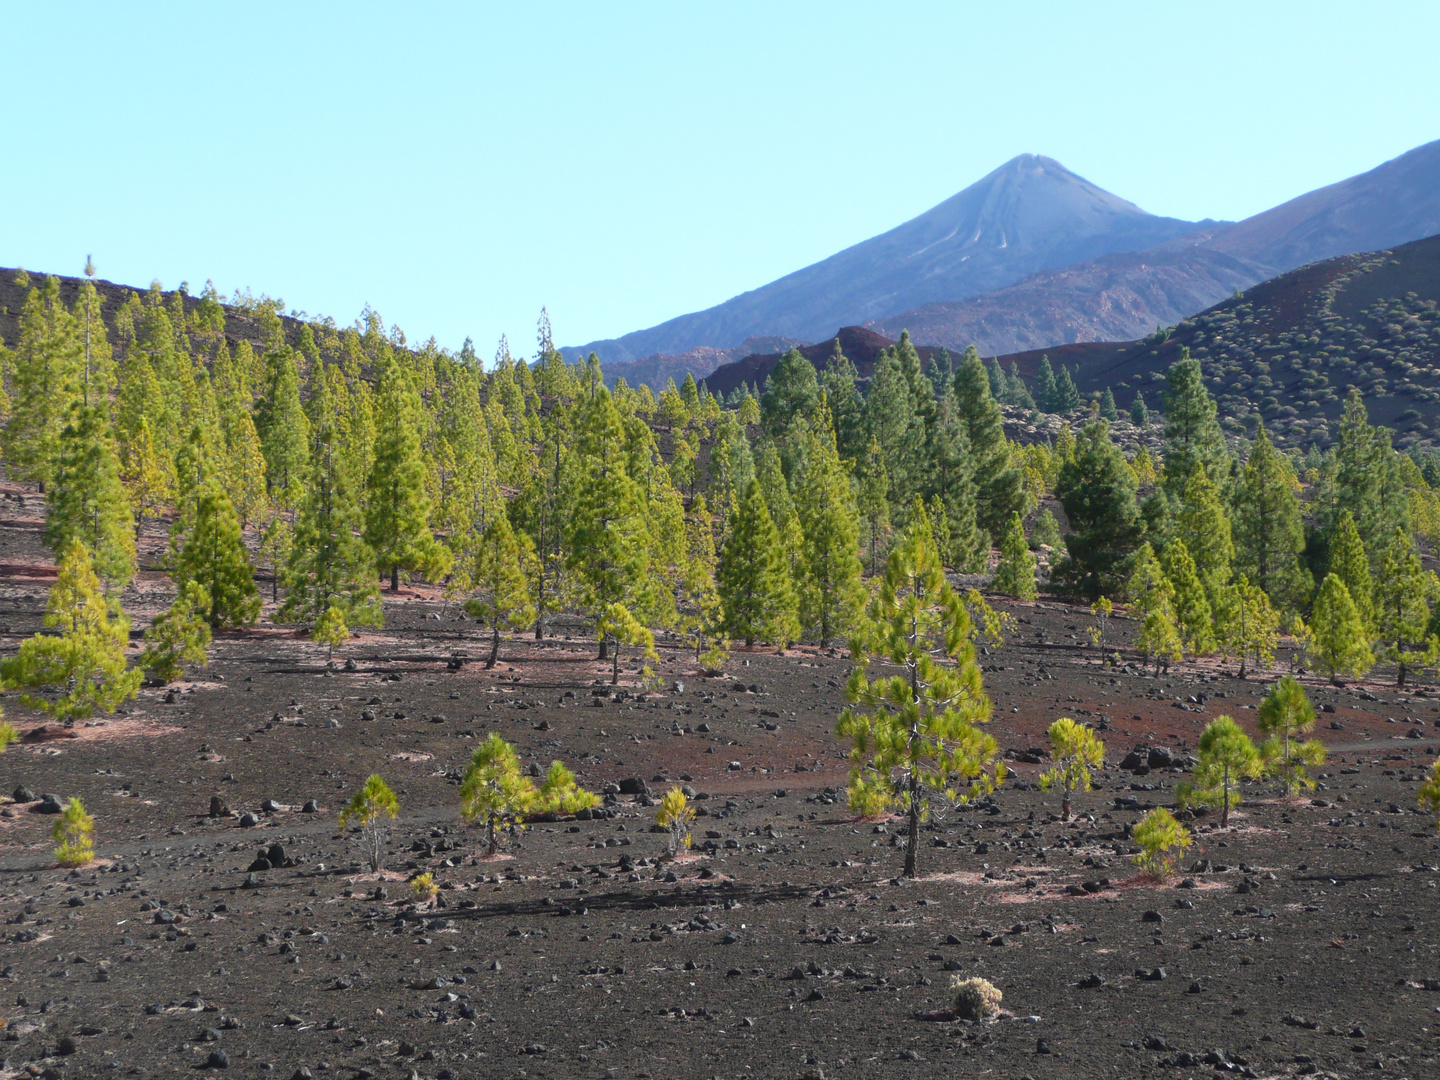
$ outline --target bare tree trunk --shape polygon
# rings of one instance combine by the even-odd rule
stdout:
[[[1223,800],[1222,807],[1222,818],[1221,827],[1227,829],[1228,825],[1230,782],[1229,765],[1227,761],[1224,766]]]
[[[909,780],[910,803],[908,817],[908,837],[906,851],[904,873],[906,877],[913,878],[917,877],[916,862],[916,851],[918,844],[918,831],[920,816],[919,795],[919,783],[912,764]]]
[[[398,564],[394,564],[391,569],[390,580],[390,592],[398,592]]]
[[[486,670],[490,670],[494,668],[497,662],[500,643],[500,638],[497,621],[493,628],[492,647],[490,656],[485,666]]]

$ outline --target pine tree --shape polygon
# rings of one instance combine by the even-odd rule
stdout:
[[[1135,482],[1122,454],[1110,438],[1108,423],[1102,420],[1087,424],[1078,442],[1074,460],[1062,465],[1056,491],[1073,531],[1064,538],[1068,554],[1055,568],[1056,579],[1073,584],[1091,598],[1114,591],[1127,560],[1139,544],[1143,529],[1135,499]]]
[[[47,502],[45,541],[57,555],[68,550],[74,541],[82,542],[92,554],[96,569],[111,588],[127,584],[135,573],[136,553],[129,502],[120,479],[119,465],[109,434],[103,406],[76,404],[61,434],[51,490]]]
[[[1309,575],[1298,558],[1306,543],[1298,495],[1286,461],[1275,448],[1262,424],[1258,431],[1235,493],[1233,521],[1237,568],[1269,596],[1276,609],[1292,611],[1302,604],[1310,591]]]
[[[998,358],[992,358],[988,371],[989,387],[991,396],[998,402],[1007,402],[1009,397],[1009,384]]]
[[[388,834],[387,820],[393,820],[399,816],[400,805],[394,792],[378,774],[371,774],[364,785],[340,813],[338,823],[342,833],[352,821],[360,827],[360,842],[372,872],[379,872],[382,865]]]
[[[1230,517],[1218,490],[1203,469],[1197,465],[1186,483],[1180,509],[1176,519],[1176,535],[1184,544],[1194,561],[1196,570],[1208,596],[1212,597],[1230,580],[1234,555]]]
[[[491,628],[492,648],[486,663],[486,671],[494,668],[498,658],[502,625],[517,632],[533,624],[535,613],[524,564],[526,554],[521,543],[528,544],[528,537],[517,538],[504,512],[493,516],[476,549],[471,579],[474,586],[482,595],[466,602],[466,611]]]
[[[238,519],[228,493],[214,480],[202,487],[197,499],[192,527],[185,538],[175,565],[175,581],[181,587],[192,581],[202,586],[205,597],[204,616],[211,629],[251,626],[257,620],[262,605]]]
[[[1103,766],[1104,744],[1090,728],[1077,723],[1072,719],[1062,717],[1049,726],[1048,735],[1052,748],[1051,758],[1054,764],[1040,779],[1041,790],[1045,791],[1058,785],[1062,792],[1062,821],[1069,821],[1071,814],[1072,794],[1077,791],[1084,792],[1091,790],[1091,769]]]
[[[1012,360],[1009,375],[1009,382],[1010,396],[1006,403],[1029,410],[1036,409],[1036,402],[1032,397],[1018,369],[1018,364]]]
[[[1348,509],[1342,512],[1331,539],[1328,573],[1336,575],[1346,588],[1367,634],[1375,629],[1374,589],[1369,560],[1355,520]]]
[[[1294,796],[1303,788],[1314,788],[1315,782],[1307,776],[1306,766],[1323,764],[1328,753],[1320,740],[1297,741],[1296,736],[1310,732],[1315,725],[1316,713],[1301,684],[1292,676],[1286,675],[1278,679],[1257,710],[1257,725],[1261,733],[1270,736],[1260,748],[1260,755],[1268,773],[1278,778],[1287,794]],[[1320,592],[1323,599],[1326,586],[1335,578],[1328,577]]]
[[[990,384],[977,350],[970,346],[955,376],[956,397],[966,425],[976,493],[976,519],[978,526],[994,536],[1002,532],[1011,514],[1022,509],[1024,499],[1020,473],[1010,462],[1009,446],[1004,435],[1002,411],[990,394]]]
[[[598,623],[612,604],[621,604],[633,613],[643,613],[652,605],[651,540],[646,525],[646,509],[643,490],[630,475],[625,430],[610,393],[602,385],[583,407],[575,428],[576,490],[570,527],[568,567],[575,576],[582,608]],[[608,658],[609,639],[601,638],[600,659]]]
[[[870,571],[875,572],[882,545],[890,533],[891,513],[887,497],[890,484],[882,450],[877,440],[872,436],[859,469],[858,505],[869,553]]]
[[[89,280],[81,284],[72,313],[80,343],[82,355],[79,378],[80,401],[84,405],[102,405],[108,411],[111,395],[116,385],[116,370],[113,350],[108,341],[99,293]],[[94,270],[93,264],[87,257],[86,276],[93,276]]]
[[[1101,397],[1099,410],[1101,418],[1111,422],[1116,422],[1119,418],[1119,414],[1111,388],[1107,385],[1104,389]]]
[[[1240,661],[1238,677],[1243,680],[1246,676],[1247,658],[1253,657],[1257,667],[1270,665],[1274,659],[1280,619],[1263,590],[1251,585],[1245,575],[1241,573],[1234,583],[1218,588],[1213,605],[1217,642],[1227,655],[1233,653]]]
[[[1135,478],[1137,487],[1154,487],[1160,480],[1152,458],[1147,447],[1142,445],[1137,451],[1134,457],[1130,462],[1132,472]]]
[[[6,688],[22,689],[21,703],[44,712],[70,726],[77,719],[89,718],[97,708],[109,714],[137,692],[143,673],[138,669],[128,670],[125,656],[130,624],[123,614],[111,614],[84,543],[73,539],[61,558],[56,584],[51,588],[43,625],[60,632],[59,636],[39,634],[22,642],[18,654],[0,662],[0,680]],[[40,696],[27,691],[52,687],[59,695]]]
[[[138,541],[144,518],[158,518],[161,508],[171,497],[171,488],[167,472],[161,466],[147,420],[141,416],[135,436],[127,447],[121,475],[134,519],[134,533]]]
[[[1161,667],[1181,659],[1182,641],[1175,611],[1175,591],[1149,544],[1145,542],[1136,554],[1133,570],[1124,590],[1134,612],[1142,617],[1142,627],[1135,644],[1143,657],[1154,658],[1157,674]]]
[[[449,570],[448,552],[434,539],[429,526],[430,501],[425,490],[425,470],[417,426],[421,405],[407,372],[398,362],[390,363],[381,379],[377,407],[383,421],[376,439],[373,464],[366,485],[365,540],[373,552],[378,570],[389,573],[391,592],[399,591],[399,570],[417,571],[436,578]]]
[[[1370,426],[1364,400],[1353,388],[1347,397],[1337,433],[1333,456],[1334,475],[1322,515],[1322,526],[1333,526],[1344,513],[1351,512],[1365,549],[1378,557],[1396,526],[1410,531],[1408,505],[1400,472],[1398,456],[1392,448],[1390,431]]]
[[[211,601],[203,586],[193,580],[181,586],[171,606],[153,620],[145,635],[146,647],[137,665],[161,683],[170,683],[181,677],[186,663],[204,664],[212,637],[207,615]]]
[[[1213,484],[1223,489],[1229,476],[1230,460],[1218,422],[1215,402],[1204,385],[1201,362],[1189,356],[1188,350],[1183,350],[1181,359],[1172,364],[1167,374],[1168,389],[1165,394],[1165,427],[1166,449],[1164,465],[1164,483],[1167,494],[1177,499],[1182,496],[1185,485],[1196,466],[1202,467]]]
[[[864,415],[866,432],[882,447],[886,472],[892,484],[887,496],[892,509],[907,507],[922,490],[929,463],[924,460],[926,448],[925,429],[920,417],[920,402],[916,400],[897,349],[893,347],[883,350],[876,360],[865,402]]]
[[[792,424],[797,417],[810,415],[819,400],[819,382],[813,364],[796,349],[792,348],[782,356],[766,380],[766,387],[760,401],[762,426],[771,438],[779,440],[788,435]]]
[[[851,644],[856,664],[846,685],[847,708],[839,715],[837,736],[852,741],[852,795],[856,784],[869,793],[897,781],[904,786],[900,799],[908,824],[904,874],[915,878],[920,821],[926,817],[926,791],[942,791],[955,802],[954,787],[967,786],[960,802],[993,790],[1006,776],[996,741],[980,727],[990,719],[991,703],[985,692],[974,645],[975,627],[967,607],[946,582],[924,513],[914,513],[909,528],[891,549],[880,588],[868,608],[864,626]],[[901,673],[871,681],[867,676],[868,664],[882,661],[900,668]],[[942,665],[938,654],[953,662]]]
[[[1025,600],[1033,600],[1037,594],[1035,556],[1029,551],[1020,514],[1012,513],[1001,544],[1001,555],[996,574],[991,583],[991,590]]]
[[[1440,643],[1426,640],[1426,631],[1431,615],[1428,601],[1440,586],[1433,574],[1426,572],[1410,538],[1401,527],[1396,527],[1382,557],[1380,573],[1375,586],[1375,627],[1380,639],[1386,642],[1385,657],[1397,664],[1397,686],[1404,686],[1408,667],[1433,662]]]
[[[315,622],[310,634],[310,641],[327,646],[327,663],[333,663],[334,649],[349,640],[351,632],[345,621],[343,613],[339,608],[331,607]]]
[[[1366,625],[1342,579],[1332,572],[1324,579],[1315,604],[1310,626],[1313,647],[1319,664],[1328,671],[1332,682],[1338,682],[1337,675],[1343,674],[1361,678],[1374,665],[1374,657],[1369,645]]]
[[[256,410],[256,426],[266,467],[266,479],[271,496],[286,506],[294,506],[302,499],[308,478],[310,423],[301,405],[298,367],[293,351],[287,346],[268,352],[265,357],[263,394]]]
[[[716,582],[717,558],[712,515],[703,495],[697,495],[685,517],[686,561],[680,583],[680,591],[683,602],[682,626],[694,640],[697,658],[708,670],[718,672],[723,666],[725,654],[723,641],[714,641],[709,651],[705,647],[706,640],[720,634],[723,621],[723,610]]]
[[[6,463],[21,477],[39,481],[43,492],[53,478],[58,465],[61,435],[78,394],[82,354],[74,318],[60,299],[58,279],[49,276],[42,289],[31,287],[20,315],[20,336],[13,354],[13,392],[3,442]]]
[[[1182,539],[1176,538],[1166,545],[1162,558],[1162,568],[1173,589],[1175,613],[1186,645],[1194,655],[1204,655],[1214,650],[1212,611],[1194,561]]]
[[[1198,745],[1198,762],[1190,782],[1177,786],[1177,794],[1181,806],[1197,805],[1210,806],[1219,805],[1221,809],[1221,829],[1228,828],[1229,812],[1242,801],[1236,786],[1241,779],[1259,777],[1263,765],[1260,753],[1251,739],[1231,717],[1222,715],[1209,723],[1201,734]]]
[[[796,492],[797,513],[803,538],[801,573],[799,580],[799,609],[801,625],[813,633],[822,648],[826,648],[834,637],[846,634],[853,625],[863,603],[862,564],[857,554],[859,547],[859,521],[849,477],[839,457],[834,432],[830,429],[828,406],[822,390],[817,416],[818,427],[810,436],[805,472]]]
[[[217,391],[220,437],[224,447],[224,467],[225,480],[243,527],[263,516],[267,496],[265,455],[251,410],[251,394],[242,372],[229,357],[229,351],[222,342],[217,352],[214,367],[214,380]]]
[[[1062,414],[1068,414],[1079,408],[1081,403],[1079,392],[1068,369],[1062,364],[1059,376],[1056,380],[1055,399],[1055,412]]]
[[[922,490],[928,490],[932,501],[944,507],[945,535],[935,537],[941,545],[942,563],[948,563],[962,572],[977,572],[984,568],[991,544],[990,533],[978,525],[977,461],[971,450],[969,430],[957,392],[958,379],[952,379],[936,405],[929,427],[930,452],[926,455],[928,476]]]
[[[1057,384],[1048,355],[1042,355],[1034,398],[1039,409],[1044,412],[1052,413],[1060,411],[1057,407]]]
[[[313,432],[310,463],[306,466],[311,480],[286,556],[286,598],[276,620],[310,621],[318,619],[333,607],[339,609],[348,626],[380,625],[384,618],[375,581],[375,558],[358,533],[361,517],[340,456],[333,424]],[[279,537],[283,539],[285,531],[281,517]]]
[[[488,854],[492,856],[498,851],[500,831],[506,827],[520,827],[524,817],[535,804],[537,794],[531,781],[522,773],[513,747],[493,731],[475,751],[463,777],[460,793],[462,819],[470,823],[482,820],[486,830]]]
[[[596,624],[596,639],[602,641],[608,641],[613,644],[611,685],[618,685],[622,650],[624,645],[638,646],[647,660],[659,660],[654,648],[654,638],[652,632],[621,603],[612,603],[598,618]],[[644,673],[648,677],[652,672],[647,666]]]
[[[786,567],[781,537],[771,518],[758,480],[751,479],[721,552],[717,581],[724,617],[723,628],[729,636],[743,640],[748,648],[758,640],[772,640],[782,645],[798,634],[798,620],[790,576]]]
[[[1132,423],[1140,427],[1148,426],[1149,420],[1149,412],[1141,392],[1137,391],[1134,399],[1130,408],[1130,418]]]
[[[867,441],[863,423],[864,400],[857,387],[858,374],[853,364],[841,349],[839,339],[835,338],[833,353],[828,359],[822,378],[822,386],[831,413],[838,451],[842,460],[857,461],[865,454]]]

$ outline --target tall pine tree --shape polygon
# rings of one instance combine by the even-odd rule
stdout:
[[[811,434],[804,475],[796,492],[796,506],[803,538],[802,573],[799,582],[799,608],[801,625],[817,638],[822,649],[852,628],[863,601],[861,578],[862,565],[858,556],[858,516],[848,474],[840,460],[823,391],[817,412],[818,428]]]
[[[70,419],[61,432],[52,489],[47,500],[45,541],[58,556],[69,550],[73,542],[82,542],[91,553],[95,569],[111,587],[123,586],[132,579],[137,564],[130,505],[120,478],[119,463],[109,435],[104,406],[74,403]]]
[[[956,395],[966,425],[976,491],[976,523],[993,536],[1001,534],[1011,514],[1022,509],[1024,500],[1021,473],[1011,464],[1008,444],[1004,434],[1002,412],[990,392],[990,383],[977,350],[972,345],[967,350],[955,377]]]
[[[374,459],[366,485],[365,540],[374,555],[378,570],[389,575],[391,592],[398,591],[401,569],[439,576],[448,570],[449,555],[435,539],[429,525],[430,502],[425,489],[425,471],[418,428],[421,405],[408,374],[399,362],[391,361],[381,379],[377,405],[381,422],[375,444]]]
[[[1310,575],[1298,558],[1306,543],[1295,482],[1283,456],[1277,451],[1261,423],[1235,491],[1233,521],[1237,565],[1257,587],[1263,590],[1277,609],[1291,612],[1303,604],[1311,588]]]
[[[721,553],[717,581],[724,616],[723,627],[728,635],[752,647],[757,640],[770,640],[782,646],[798,634],[796,604],[780,535],[768,511],[759,482],[752,479],[741,501]]]

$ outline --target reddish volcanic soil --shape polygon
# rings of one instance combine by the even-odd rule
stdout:
[[[642,692],[628,663],[618,696],[587,640],[506,640],[497,670],[450,659],[486,655],[475,627],[434,595],[418,590],[387,603],[387,626],[336,652],[348,670],[327,670],[324,650],[278,627],[219,637],[196,681],[145,691],[119,714],[14,746],[0,759],[2,788],[80,797],[97,818],[98,864],[73,873],[53,866],[48,817],[29,802],[0,808],[0,907],[6,919],[0,994],[7,1022],[0,1077],[572,1077],[1051,1077],[1440,1075],[1440,969],[1436,956],[1440,844],[1433,819],[1416,812],[1414,788],[1437,751],[1440,695],[1397,690],[1382,678],[1336,690],[1307,677],[1331,754],[1316,791],[1292,803],[1253,783],[1228,832],[1203,815],[1179,875],[1161,887],[1135,877],[1126,831],[1149,806],[1172,804],[1178,769],[1122,772],[1117,765],[1137,745],[1188,753],[1207,720],[1227,712],[1250,729],[1267,681],[1233,679],[1233,664],[1184,665],[1159,679],[1137,672],[1128,620],[1112,620],[1111,637],[1131,666],[1107,669],[1088,642],[1089,612],[1057,602],[1003,606],[1018,618],[1008,642],[984,655],[996,734],[1016,773],[990,801],[934,820],[922,832],[919,882],[899,882],[898,823],[855,822],[844,806],[845,757],[832,732],[850,659],[842,653],[736,651],[726,678],[700,678],[689,656],[661,643],[663,691]],[[478,740],[494,730],[515,743],[526,766],[563,758],[590,788],[638,777],[656,794],[673,781],[701,792],[693,854],[669,863],[650,808],[623,794],[600,820],[536,822],[492,861],[456,811],[458,778]],[[11,486],[0,529],[0,628],[6,650],[38,628],[47,589],[35,497]],[[1023,759],[1060,714],[1102,726],[1109,763],[1068,824]],[[339,807],[371,771],[385,775],[403,803],[379,881],[335,826]],[[1004,1014],[989,1024],[922,1018],[948,1007],[951,975],[982,975],[1002,990]],[[125,604],[139,616],[166,602],[164,578],[148,572]],[[424,867],[442,887],[435,905],[414,905],[404,879]],[[44,722],[10,701],[8,716],[27,735]],[[276,869],[250,869],[276,843],[285,849]],[[207,816],[213,794],[228,803],[229,816]]]

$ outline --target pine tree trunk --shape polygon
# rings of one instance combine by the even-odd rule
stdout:
[[[493,628],[492,647],[490,656],[485,666],[487,671],[494,668],[497,662],[500,643],[500,638],[497,621]]]
[[[602,636],[599,643],[599,650],[597,660],[603,661],[610,658],[609,647],[609,641],[607,636]]]
[[[390,591],[393,593],[398,592],[398,564],[392,564],[390,579]]]
[[[1067,784],[1063,790],[1062,805],[1062,821],[1068,821],[1071,816],[1071,789]]]
[[[914,879],[917,875],[916,864],[916,851],[918,844],[918,831],[920,816],[918,779],[912,766],[909,781],[910,800],[908,818],[908,838],[906,850],[904,873],[906,877]]]
[[[620,659],[620,651],[619,642],[617,641],[613,656],[612,677],[612,685],[618,685],[618,667]]]
[[[1229,765],[1227,761],[1224,767],[1223,801],[1222,806],[1222,820],[1221,825],[1222,829],[1228,827],[1229,802],[1230,784]]]

